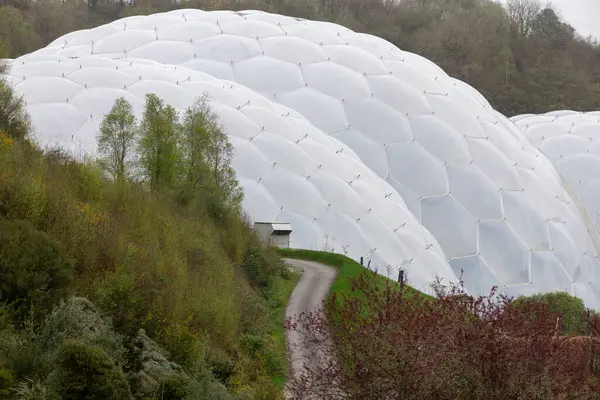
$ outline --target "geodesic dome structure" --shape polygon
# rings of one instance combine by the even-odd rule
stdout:
[[[388,184],[366,167],[350,149],[337,140],[324,134],[299,114],[233,82],[225,82],[204,73],[142,60],[113,60],[109,58],[87,57],[72,59],[62,56],[29,55],[13,61],[9,77],[18,93],[24,95],[41,145],[60,146],[70,149],[74,154],[95,154],[99,125],[118,97],[124,97],[132,106],[137,117],[141,118],[146,93],[154,93],[180,111],[192,105],[197,98],[207,94],[213,111],[217,113],[235,149],[233,164],[245,193],[244,207],[254,220],[291,222],[293,227],[292,239],[294,248],[321,248],[326,237],[331,237],[329,246],[339,246],[338,251],[355,258],[366,257],[374,266],[389,267],[388,274],[396,273],[402,264],[410,272],[415,284],[424,290],[436,274],[447,280],[455,278],[438,243],[432,235],[418,223],[401,198]]]
[[[464,83],[451,78],[433,63],[417,55],[402,51],[385,40],[369,35],[359,34],[335,24],[304,20],[256,11],[231,12],[223,11],[179,10],[167,13],[126,18],[97,28],[67,34],[34,54],[84,57],[137,58],[202,71],[214,77],[234,82],[300,114],[315,128],[348,146],[363,163],[402,197],[417,220],[435,236],[455,274],[463,270],[467,289],[472,292],[486,292],[496,284],[511,295],[564,289],[584,299],[588,304],[600,301],[595,275],[600,271],[597,248],[579,212],[577,200],[571,197],[551,163],[527,142],[524,136],[507,118],[496,112],[476,90]],[[371,249],[386,245],[386,238],[370,238]]]
[[[547,157],[566,180],[584,206],[594,228],[600,233],[600,111],[584,113],[564,110],[537,115],[532,114],[517,116],[511,119],[522,131],[529,141]]]

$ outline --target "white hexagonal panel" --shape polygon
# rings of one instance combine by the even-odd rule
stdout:
[[[522,131],[530,142],[547,157],[566,180],[584,206],[589,217],[596,230],[600,232],[600,112],[592,112],[584,113],[565,110],[551,112],[540,115],[524,115],[510,118]]]
[[[386,182],[386,189],[401,196],[419,221],[437,237],[452,266],[464,265],[468,290],[477,291],[495,280],[512,293],[544,290],[546,277],[538,275],[539,256],[533,261],[533,252],[548,252],[558,263],[548,263],[548,268],[559,266],[570,276],[570,292],[592,300],[600,285],[591,278],[600,267],[596,245],[578,207],[579,202],[571,196],[551,163],[533,147],[511,121],[494,110],[481,94],[465,83],[449,77],[435,64],[417,55],[403,51],[383,39],[355,32],[335,24],[311,21],[254,11],[229,12],[225,11],[178,10],[166,13],[125,18],[95,29],[74,32],[57,39],[38,53],[73,57],[104,55],[112,58],[131,57],[188,67],[222,78],[232,80],[296,111],[324,133],[345,143],[361,161]],[[322,225],[351,241],[350,219],[323,218]],[[383,236],[372,235],[357,247],[384,249],[387,255],[398,246],[380,242]],[[174,102],[185,101],[185,95],[165,87],[164,92]],[[427,280],[428,268],[410,273]],[[558,245],[552,238],[559,234],[569,238]],[[363,218],[354,225],[376,226]],[[285,187],[300,189],[300,183],[287,182]],[[310,211],[309,204],[299,204],[293,207],[306,207]],[[394,259],[393,265],[404,262]]]

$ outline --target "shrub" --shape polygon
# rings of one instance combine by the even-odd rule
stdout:
[[[263,285],[266,283],[262,277],[261,264],[261,259],[260,254],[258,248],[254,247],[250,247],[247,252],[243,261],[242,265],[247,276],[250,281],[256,284]]]
[[[242,333],[259,334],[265,331],[268,327],[269,308],[265,301],[256,295],[251,287],[244,281],[238,284],[236,294],[240,300],[239,310],[240,318],[239,331]]]
[[[248,244],[246,252],[242,263],[242,267],[248,279],[252,284],[261,288],[267,288],[271,285],[273,277],[277,275],[281,276],[284,269],[280,259],[272,250],[263,248],[258,239],[253,233]]]
[[[96,345],[100,347],[116,362],[122,365],[125,361],[125,349],[122,343],[122,338],[112,330],[112,326],[105,320],[95,305],[85,298],[77,297],[72,297],[65,301],[61,301],[60,305],[48,316],[40,333],[39,343],[43,351],[54,352],[67,340],[76,339],[84,343]]]
[[[0,130],[8,133],[13,139],[22,140],[27,138],[29,134],[31,125],[30,118],[27,113],[23,99],[17,95],[11,85],[1,76],[0,77]],[[0,66],[0,75],[4,73],[7,67]]]
[[[0,220],[0,300],[7,301],[18,307],[18,313],[22,318],[32,304],[37,312],[49,310],[53,303],[66,294],[67,288],[73,277],[73,263],[65,253],[60,242],[46,234],[37,230],[28,221],[12,220]]]
[[[0,367],[0,398],[4,395],[8,394],[13,382],[13,376],[10,370],[6,369],[7,368]]]
[[[49,380],[56,391],[63,400],[124,400],[131,399],[128,382],[123,372],[101,347],[87,344],[74,340],[68,340],[60,346],[56,363],[57,369],[49,376]]]
[[[209,358],[210,370],[217,380],[221,382],[226,385],[231,377],[233,377],[236,371],[236,364],[231,356],[221,351],[217,350],[210,354]]]
[[[159,394],[161,399],[166,400],[182,400],[186,399],[191,394],[190,379],[182,374],[172,374],[167,376],[162,383],[160,392]]]
[[[204,345],[203,341],[188,329],[187,326],[177,325],[172,325],[167,327],[161,337],[162,340],[165,344],[165,348],[168,352],[172,361],[186,367],[192,365],[195,361],[201,357],[204,349]]]
[[[252,400],[277,400],[282,399],[281,390],[275,385],[271,381],[262,380],[258,384],[253,392]]]
[[[190,382],[190,392],[186,400],[203,400],[207,399],[216,400],[251,400],[240,396],[233,397],[228,391],[226,387],[221,383],[215,380],[214,376],[208,371],[203,368],[199,372],[194,375],[195,380]]]
[[[563,325],[563,329],[562,334],[567,335],[580,335],[586,333],[585,308],[583,301],[579,298],[572,296],[565,292],[553,292],[549,293],[538,294],[531,296],[522,296],[517,298],[512,304],[517,307],[527,304],[530,304],[538,302],[544,304],[550,312],[559,314]]]
[[[39,347],[37,340],[39,336],[31,327],[17,332],[13,332],[10,336],[2,338],[0,342],[1,347],[0,349],[2,358],[16,380],[32,377],[44,378],[52,367],[52,360],[49,354],[42,351]]]
[[[134,335],[145,318],[145,313],[150,304],[150,296],[139,287],[139,283],[134,272],[126,270],[126,269],[118,266],[115,270],[108,273],[104,276],[103,280],[96,283],[98,305],[111,314],[114,326],[121,332],[127,335]]]
[[[46,386],[44,382],[43,382],[38,379],[28,378],[18,383],[12,390],[15,400],[48,400],[54,397],[54,393]]]
[[[341,399],[374,399],[391,398],[414,399],[522,399],[593,398],[592,385],[595,374],[591,369],[582,367],[581,352],[561,350],[556,323],[557,315],[543,302],[528,302],[514,308],[512,299],[492,293],[475,298],[465,295],[461,285],[440,286],[439,281],[434,287],[437,299],[402,300],[398,291],[389,284],[384,290],[369,284],[373,273],[365,273],[351,281],[352,295],[338,300],[334,295],[323,310],[302,314],[287,322],[287,328],[296,330],[307,345],[302,352],[310,362],[305,364],[306,372],[294,377],[289,383],[293,399],[315,394],[316,398]],[[335,321],[332,327],[328,321]]]
[[[51,368],[52,362],[48,354],[42,351],[39,347],[39,326],[34,319],[34,309],[24,318],[21,330],[11,326],[7,326],[0,330],[0,360],[2,365],[12,372],[15,382],[30,377],[35,377],[40,378],[45,377]]]

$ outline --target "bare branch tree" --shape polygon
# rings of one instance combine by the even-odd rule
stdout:
[[[537,15],[543,8],[540,0],[507,0],[506,5],[507,17],[511,28],[521,36],[527,36],[530,32],[532,23]]]

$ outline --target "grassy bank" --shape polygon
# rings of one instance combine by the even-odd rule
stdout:
[[[369,270],[347,256],[330,252],[296,249],[284,249],[278,248],[274,249],[280,256],[304,260],[317,262],[334,267],[338,270],[336,277],[330,291],[330,298],[335,292],[338,297],[346,295],[351,296],[352,292],[350,283],[352,279],[360,277],[361,274]],[[373,277],[373,284],[381,289],[385,289],[388,283],[394,287],[398,287],[398,282],[387,278],[379,274]],[[408,299],[418,296],[426,298],[431,298],[431,297],[416,290],[408,285],[405,285],[403,291],[403,298]]]
[[[283,325],[287,303],[290,296],[300,276],[294,272],[290,272],[289,277],[283,278],[279,278],[274,281],[272,293],[270,297],[271,308],[270,323],[270,330],[269,334],[273,341],[276,350],[277,366],[287,365],[287,344],[285,332]],[[283,368],[278,368],[276,373],[272,375],[272,382],[282,389],[286,379],[286,370]]]
[[[29,251],[52,244],[57,250],[38,259],[38,268],[64,266],[64,275],[68,275],[54,297],[36,286],[48,284],[34,280],[42,271],[24,270],[15,282],[24,284],[9,298],[10,282],[3,282],[3,313],[0,342],[14,344],[13,348],[4,347],[0,353],[0,372],[9,377],[0,383],[6,391],[33,375],[45,383],[49,365],[22,369],[15,364],[38,362],[23,354],[17,343],[36,344],[25,339],[25,326],[30,323],[41,331],[59,300],[75,296],[89,299],[111,322],[112,329],[126,348],[141,329],[169,354],[168,359],[182,366],[184,371],[201,369],[214,377],[215,385],[223,385],[231,393],[247,393],[255,398],[277,398],[285,376],[286,358],[285,339],[281,325],[286,301],[297,279],[281,265],[276,255],[261,246],[240,218],[230,214],[222,225],[198,209],[182,209],[167,195],[153,195],[134,184],[117,184],[104,180],[94,167],[43,153],[26,142],[17,142],[4,135],[0,139],[0,220],[10,224],[2,232],[10,242],[15,236],[20,241],[13,253],[3,252],[0,262],[36,258]],[[50,350],[43,348],[41,352],[51,354]],[[7,237],[9,228],[15,235]]]
[[[12,106],[0,109],[0,399],[66,398],[141,399],[231,400],[254,399],[280,400],[286,372],[286,345],[282,327],[285,305],[297,278],[271,249],[265,248],[240,213],[237,184],[226,162],[218,172],[228,179],[230,186],[217,186],[203,164],[206,154],[191,154],[185,142],[201,138],[205,125],[178,125],[157,98],[147,98],[148,118],[138,127],[131,127],[131,136],[124,137],[143,158],[149,179],[133,177],[123,173],[123,165],[113,165],[114,179],[108,179],[106,164],[76,161],[60,150],[42,150],[28,139],[29,128],[22,104],[0,78],[0,101]],[[221,161],[229,150],[226,137],[219,132]],[[107,123],[105,133],[114,141],[116,129]],[[113,120],[128,121],[128,116],[115,114]],[[187,165],[197,166],[197,170],[182,170]],[[104,157],[109,161],[123,158]]]

